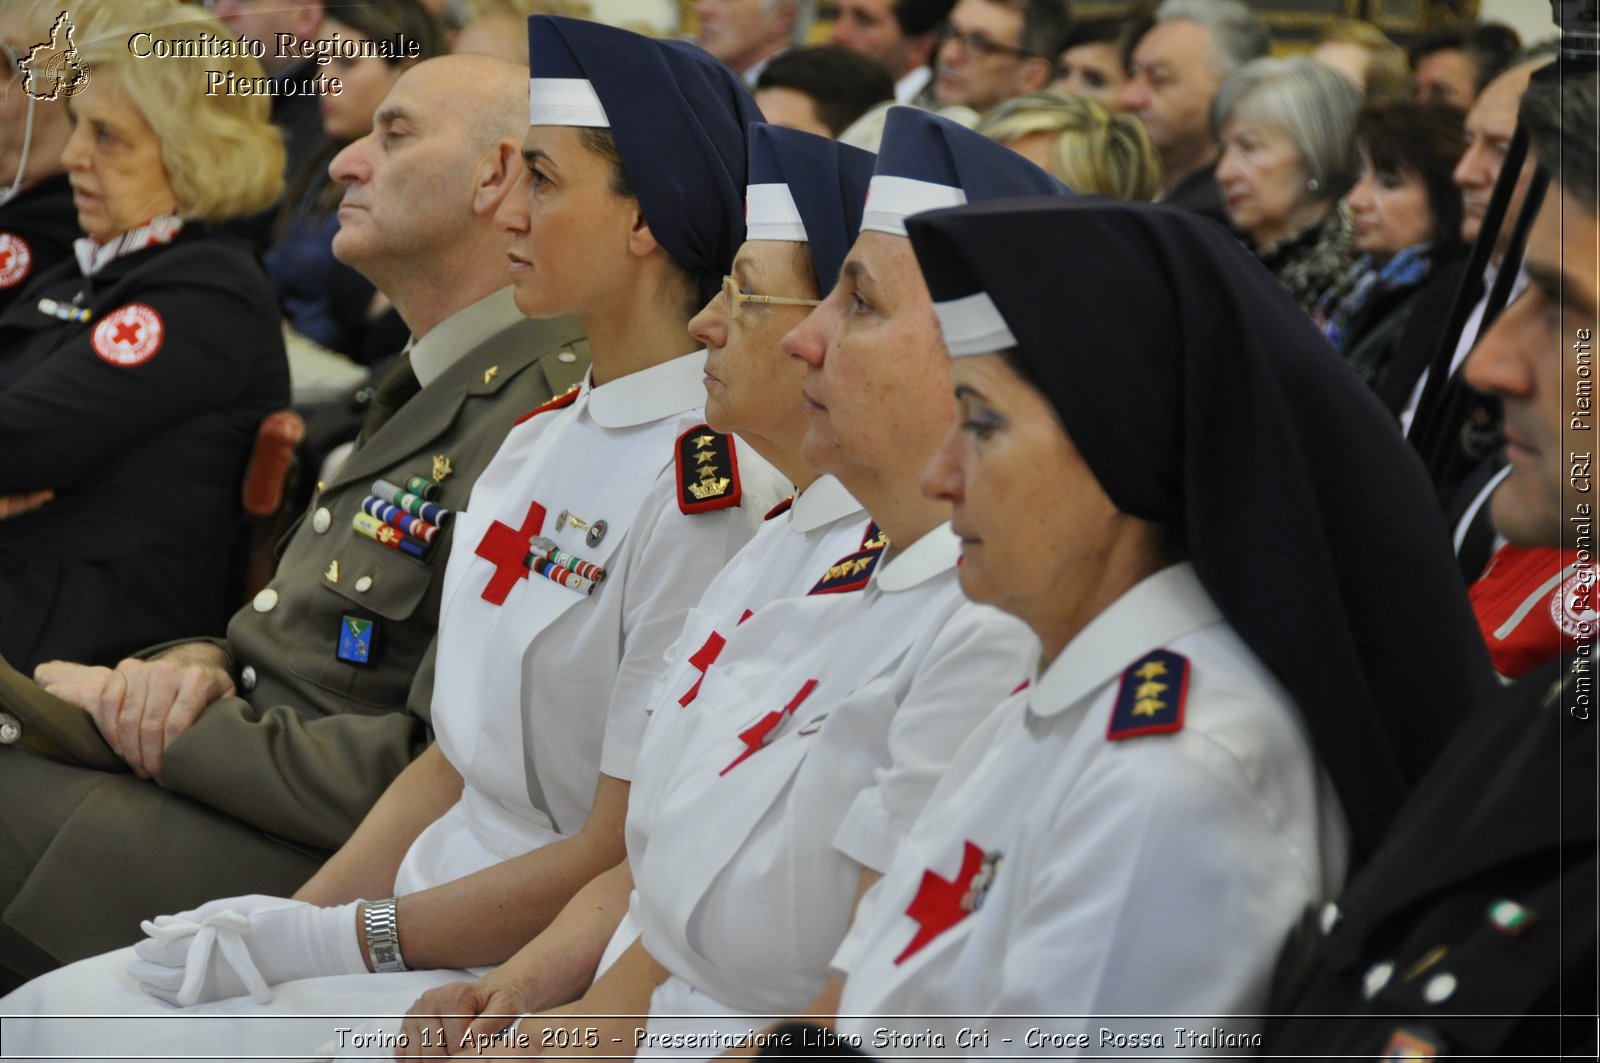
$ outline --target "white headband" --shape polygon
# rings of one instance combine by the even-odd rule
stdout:
[[[904,220],[907,216],[941,208],[964,205],[968,199],[961,188],[899,176],[877,175],[871,179],[861,228],[861,232],[876,231],[906,237]]]
[[[529,78],[530,125],[550,125],[601,128],[610,128],[610,122],[592,84],[587,79],[569,78]]]
[[[934,309],[939,321],[948,353],[953,357],[960,357],[991,353],[1015,347],[1017,342],[1004,319],[987,293],[981,292],[958,299],[935,303]]]

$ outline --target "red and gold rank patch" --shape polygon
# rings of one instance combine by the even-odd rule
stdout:
[[[12,288],[28,278],[31,273],[32,259],[31,248],[23,238],[11,232],[0,232],[0,289]]]
[[[104,362],[119,367],[135,367],[146,363],[159,352],[164,340],[164,322],[156,309],[141,303],[131,303],[123,306],[104,316],[94,329],[91,340],[94,351]]]

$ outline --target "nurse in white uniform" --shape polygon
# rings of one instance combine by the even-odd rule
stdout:
[[[922,496],[917,475],[953,419],[948,357],[902,227],[905,215],[933,196],[943,200],[1066,192],[1039,168],[976,134],[923,112],[907,110],[889,121],[860,238],[844,261],[841,284],[784,342],[805,365],[810,422],[803,449],[809,463],[832,472],[869,508],[890,545],[861,594],[794,597],[770,603],[734,629],[691,705],[657,709],[647,733],[627,833],[634,888],[629,919],[612,945],[621,954],[583,997],[553,1018],[525,1018],[518,1032],[535,1042],[575,1026],[597,1029],[593,1044],[566,1046],[611,1055],[711,1057],[771,1015],[808,1005],[827,982],[829,957],[847,929],[859,889],[884,869],[956,747],[1029,672],[1038,646],[1023,624],[961,596],[946,503]]]
[[[1383,415],[1267,276],[1221,230],[1170,207],[1085,201],[983,205],[932,213],[907,224],[955,360],[961,421],[925,475],[929,491],[954,503],[967,593],[1024,619],[1042,640],[1041,672],[963,747],[833,961],[845,978],[836,1030],[870,1055],[1243,1056],[1255,1045],[1274,963],[1292,929],[1340,888],[1351,849],[1366,852],[1385,827],[1406,782],[1385,776],[1387,765],[1425,763],[1446,731],[1412,708],[1465,691],[1470,679],[1404,666],[1421,640],[1437,660],[1464,659],[1475,633],[1425,481]],[[1214,395],[1242,400],[1225,411],[1207,409]],[[1400,582],[1418,597],[1396,601]]]
[[[445,581],[434,714],[438,743],[400,776],[346,846],[292,899],[234,897],[156,921],[131,965],[126,951],[65,968],[14,993],[3,1006],[15,1013],[329,1014],[313,1040],[294,1022],[7,1023],[6,1049],[81,1052],[307,1051],[333,1039],[343,1016],[405,1001],[460,972],[433,970],[502,961],[555,914],[581,885],[619,860],[628,786],[646,718],[642,706],[687,610],[789,485],[752,451],[704,424],[703,353],[690,353],[685,306],[718,291],[743,234],[744,131],[758,115],[738,79],[701,52],[581,21],[534,17],[529,36],[535,63],[524,181],[501,206],[518,306],[535,317],[576,312],[589,332],[594,368],[584,386],[532,412],[509,436],[462,511]]]

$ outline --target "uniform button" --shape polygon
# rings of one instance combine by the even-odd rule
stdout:
[[[1320,912],[1319,924],[1321,931],[1325,936],[1330,935],[1342,918],[1342,913],[1336,903],[1329,901]]]
[[[1362,992],[1364,999],[1370,1000],[1383,990],[1392,977],[1394,966],[1391,961],[1383,961],[1372,966],[1364,975]]]
[[[577,357],[575,353],[569,350],[562,350],[557,355],[557,360],[563,363],[570,364],[576,361]]]
[[[356,581],[355,586],[356,591],[364,593],[372,588],[373,582],[371,576],[362,576]]]
[[[252,602],[253,608],[259,613],[267,613],[274,609],[278,602],[278,592],[270,587],[262,590],[255,596]]]
[[[331,526],[331,512],[325,507],[319,507],[312,516],[312,524],[314,531],[319,534],[326,533]]]
[[[22,736],[22,727],[19,721],[12,715],[5,713],[0,713],[0,745],[12,745],[18,742]]]
[[[254,690],[257,684],[257,674],[255,669],[251,666],[246,665],[241,671],[240,679],[242,688],[247,692]]]
[[[1443,1003],[1451,997],[1457,988],[1458,982],[1455,976],[1449,973],[1440,973],[1431,978],[1424,987],[1422,995],[1425,1001],[1435,1005]]]

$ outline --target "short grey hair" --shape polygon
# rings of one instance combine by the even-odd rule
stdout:
[[[1267,28],[1240,0],[1164,0],[1153,15],[1156,22],[1192,21],[1203,26],[1209,31],[1213,61],[1219,81],[1226,79],[1245,64],[1269,53],[1270,38]]]
[[[1293,142],[1308,172],[1318,185],[1317,196],[1335,200],[1350,188],[1356,175],[1357,163],[1352,141],[1362,96],[1342,75],[1304,55],[1284,59],[1260,58],[1245,65],[1222,85],[1212,105],[1211,124],[1213,138],[1221,141],[1223,127],[1236,117],[1282,129]]]

